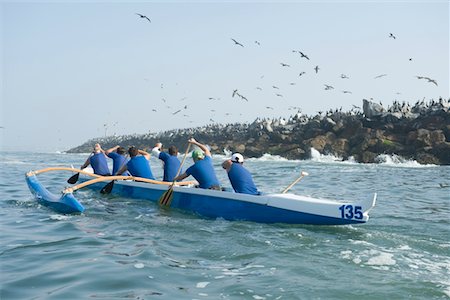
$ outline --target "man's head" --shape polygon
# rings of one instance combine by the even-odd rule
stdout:
[[[178,155],[178,151],[176,147],[172,145],[173,146],[170,146],[168,150],[169,154],[173,156],[177,156]]]
[[[243,156],[239,153],[234,153],[231,158],[232,163],[233,162],[240,163],[242,164],[244,161],[244,160]]]
[[[101,151],[101,147],[100,144],[96,143],[94,146],[94,151],[95,153],[99,153]]]
[[[134,146],[131,146],[128,151],[128,152],[130,156],[130,157],[134,157],[138,155],[139,153],[138,149]]]
[[[204,158],[205,157],[203,152],[200,150],[197,149],[192,152],[192,157],[194,161],[195,162]]]
[[[126,153],[126,151],[124,147],[118,147],[116,151],[118,154],[122,155]]]

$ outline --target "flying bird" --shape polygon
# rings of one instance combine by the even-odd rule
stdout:
[[[343,90],[342,93],[346,93],[351,94],[353,93],[351,91]]]
[[[283,95],[281,94],[276,93],[275,95],[279,97],[283,97]]]
[[[137,13],[135,14],[137,15],[141,18],[147,19],[151,24],[151,21],[147,16]]]
[[[424,79],[428,81],[429,82],[433,83],[437,86],[438,86],[437,81],[428,77],[420,76],[415,76],[419,79]]]
[[[307,55],[300,51],[298,51],[301,56],[302,57],[308,59],[306,60],[310,60],[308,56]]]
[[[281,63],[280,62],[281,66],[286,67],[290,67],[290,65],[289,64]]]
[[[234,97],[237,93],[238,90],[236,88],[234,91],[233,89],[232,97]]]
[[[279,89],[279,87],[273,85],[272,87],[275,89]]]
[[[255,41],[256,44],[259,45],[260,45],[260,42],[259,41]]]
[[[341,74],[341,78],[344,79],[349,79],[349,77],[347,75],[343,74]]]
[[[260,87],[256,87],[256,89],[261,90],[263,89]]]
[[[307,73],[303,71],[299,73],[299,77],[300,77],[305,74]]]
[[[388,75],[386,74],[380,74],[382,75],[375,76],[374,79],[380,78]]]
[[[178,110],[175,112],[171,114],[174,115],[180,112],[182,110]]]
[[[231,39],[235,44],[236,45],[240,45],[238,46],[244,47],[242,44],[235,40],[236,39],[231,38]]]
[[[325,88],[325,90],[335,89],[334,88],[334,87],[330,85],[324,84]]]
[[[316,65],[316,67],[314,69],[316,73],[317,74],[319,70],[320,69],[318,65]]]
[[[273,107],[267,106],[265,107],[268,109],[272,109],[273,111]]]
[[[395,39],[397,38],[391,33],[389,33],[389,37]]]

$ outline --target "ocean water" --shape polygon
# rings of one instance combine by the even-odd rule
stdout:
[[[265,192],[280,192],[298,177],[302,170],[310,174],[292,188],[291,192],[323,198],[347,200],[371,197],[378,192],[377,206],[370,212],[370,221],[362,225],[328,226],[265,224],[201,218],[182,211],[162,210],[154,203],[109,195],[105,196],[88,189],[77,191],[77,197],[86,207],[85,213],[78,215],[61,215],[37,204],[26,186],[24,175],[27,171],[54,166],[80,166],[86,158],[86,154],[39,153],[16,153],[0,152],[1,179],[0,184],[0,223],[1,227],[0,264],[1,285],[0,299],[357,299],[450,299],[450,166],[422,165],[396,157],[381,156],[378,164],[360,164],[350,161],[342,162],[331,156],[323,156],[313,151],[313,159],[305,161],[293,161],[270,155],[257,159],[248,159],[245,164],[252,173],[259,189]],[[71,174],[66,172],[48,172],[37,176],[55,194],[62,190]],[[213,157],[217,173],[224,186],[229,186],[226,174],[219,166],[226,154]],[[152,157],[151,163],[156,177],[162,174],[161,163]]]

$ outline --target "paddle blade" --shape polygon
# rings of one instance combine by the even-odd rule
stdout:
[[[78,181],[79,177],[79,173],[77,173],[75,174],[68,179],[67,182],[70,184],[74,184]]]
[[[107,194],[111,193],[112,190],[114,185],[114,181],[112,181],[110,182],[102,188],[100,192],[103,194]]]
[[[161,196],[159,200],[159,204],[163,206],[170,206],[171,201],[173,196],[173,187],[170,187],[169,190],[168,190]]]

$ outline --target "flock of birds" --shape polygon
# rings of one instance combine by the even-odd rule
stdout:
[[[237,88],[231,91],[231,98],[236,98],[244,101],[249,102],[248,96],[244,96]],[[292,50],[292,53],[297,53],[300,57],[300,59],[304,59],[310,61],[309,55],[300,50]],[[421,80],[425,80],[430,83],[435,84],[437,87],[438,85],[437,81],[428,77],[424,76],[416,76],[417,79]],[[275,85],[271,85],[274,92],[274,96],[282,98],[283,94],[280,92],[280,88]],[[231,38],[233,45],[238,47],[245,48],[245,44],[233,38]],[[188,109],[188,105],[184,105],[183,107],[171,113],[172,115],[176,115]],[[151,23],[150,18],[143,14],[137,13],[136,14],[139,18],[150,23]],[[324,90],[334,90],[335,88],[332,84],[324,84]],[[290,64],[284,62],[280,62],[280,66],[283,68],[291,68]],[[313,70],[317,75],[321,69],[318,64],[314,66]],[[374,77],[374,79],[378,79],[389,75],[387,74],[381,74]],[[302,71],[298,73],[298,77],[303,77],[306,73],[306,71]],[[341,74],[340,77],[342,79],[349,79],[350,77],[345,74]],[[389,33],[388,38],[397,39],[397,38],[393,33]],[[342,90],[341,92],[345,94],[352,94],[352,92],[348,90]],[[222,98],[212,97],[208,97],[208,100],[219,100]],[[300,107],[291,106],[289,109],[296,109],[299,111],[301,111]],[[254,44],[261,47],[261,43],[255,39]],[[261,91],[264,89],[257,85],[256,89]],[[265,108],[273,110],[274,108],[270,106],[265,106]],[[159,112],[155,107],[151,110],[154,112]],[[184,117],[189,117],[189,114],[180,114]],[[160,99],[165,103],[168,101],[164,98]],[[210,109],[212,113],[217,111],[214,109]],[[165,105],[169,109],[173,108],[171,106]],[[215,122],[211,117],[209,120],[214,123]],[[188,97],[183,97],[180,101],[184,100]],[[225,115],[231,115],[231,113],[226,112]],[[291,82],[290,85],[295,85],[295,82]],[[160,85],[162,90],[164,88],[163,84]],[[409,61],[412,61],[412,58],[409,58]],[[263,75],[261,78],[265,77]],[[193,121],[188,121],[191,123]]]

